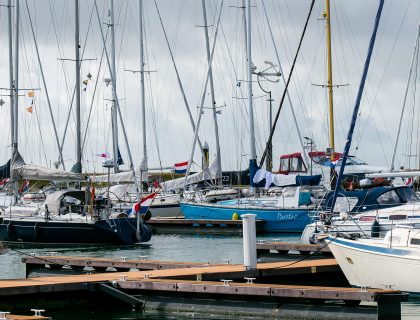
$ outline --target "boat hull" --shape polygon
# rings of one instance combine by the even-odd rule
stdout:
[[[383,289],[394,289],[409,292],[420,293],[420,279],[418,276],[420,269],[420,259],[409,255],[408,251],[401,249],[375,245],[370,245],[363,242],[350,240],[339,238],[328,237],[329,247],[350,284],[357,287],[369,287]]]
[[[28,220],[10,219],[4,218],[0,225],[0,240],[6,242],[33,243],[78,244],[84,244],[88,245],[95,244],[133,244],[137,242],[136,233],[136,220],[129,218],[122,218],[96,221],[91,223],[85,222],[50,221]],[[146,242],[150,240],[151,236],[151,229],[148,225],[142,224],[140,233],[141,237],[141,242]]]
[[[240,218],[243,214],[255,214],[257,220],[264,220],[263,229],[264,232],[284,232],[297,233],[302,232],[306,225],[310,223],[309,210],[305,209],[288,209],[266,208],[259,208],[247,207],[249,208],[231,206],[206,204],[199,204],[181,203],[180,208],[186,219],[197,219],[220,220],[231,220],[236,213]]]

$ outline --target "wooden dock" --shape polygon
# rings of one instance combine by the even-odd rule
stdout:
[[[221,302],[227,300],[254,301],[260,299],[265,303],[284,304],[284,299],[311,302],[318,300],[317,306],[327,300],[344,301],[346,305],[356,306],[362,301],[372,301],[377,303],[377,315],[375,319],[401,319],[400,302],[406,300],[408,295],[403,294],[396,290],[387,290],[325,286],[294,285],[278,283],[266,283],[268,278],[280,280],[282,276],[313,274],[335,272],[340,270],[334,258],[317,258],[309,257],[281,262],[259,263],[256,269],[246,269],[243,265],[233,264],[213,265],[193,263],[147,260],[110,259],[85,257],[46,256],[24,258],[25,264],[52,267],[56,270],[61,266],[91,268],[88,273],[75,275],[63,275],[11,280],[0,280],[0,300],[18,298],[23,295],[58,295],[71,292],[80,293],[100,292],[131,305],[144,308],[145,301],[140,298],[145,295],[145,300],[149,301],[149,297],[165,296],[170,297],[189,297],[190,301],[206,298]],[[102,271],[105,269],[124,269],[126,272],[111,272],[91,273],[96,268]]]
[[[282,305],[291,299],[298,301],[298,305],[316,302],[317,308],[326,300],[341,301],[350,306],[356,306],[362,301],[372,301],[377,303],[374,319],[401,319],[401,302],[406,300],[407,296],[395,290],[364,289],[347,287],[295,285],[278,283],[267,283],[271,278],[281,282],[282,276],[297,275],[301,276],[340,271],[339,267],[333,258],[306,257],[299,259],[277,262],[259,263],[256,269],[246,269],[243,265],[235,264],[212,265],[199,263],[163,261],[140,259],[117,259],[57,256],[30,256],[23,261],[28,265],[51,268],[57,271],[64,267],[78,269],[85,268],[85,274],[52,276],[10,280],[0,280],[0,301],[20,300],[24,294],[26,298],[40,295],[48,301],[49,297],[59,298],[61,294],[93,295],[96,291],[135,307],[145,308],[145,300],[168,299],[173,302],[181,297],[187,298],[191,309],[196,310],[193,304],[199,305],[204,298],[219,302],[218,308],[223,308],[224,301],[237,301],[236,310],[242,305],[246,307],[248,302],[263,301],[273,307],[277,315],[281,315]],[[331,312],[331,307],[326,305],[322,312]],[[160,302],[155,302],[156,309],[161,307]],[[368,312],[362,308],[354,312]],[[291,304],[292,308],[305,309],[304,307],[295,307]],[[115,270],[126,270],[121,273]],[[305,311],[301,311],[304,319]]]
[[[176,233],[182,233],[205,234],[242,235],[242,220],[219,220],[197,219],[186,219],[183,217],[176,217],[168,218],[152,217],[147,223],[151,226],[154,232],[159,234]],[[263,220],[256,220],[256,230],[257,234],[263,231]]]
[[[340,271],[339,267],[335,259],[311,259],[303,261],[293,260],[282,262],[262,263],[254,270],[248,270],[244,269],[243,265],[233,264],[214,265],[177,262],[168,262],[152,260],[125,260],[127,261],[109,259],[56,256],[41,256],[35,257],[24,258],[24,262],[31,265],[31,269],[34,265],[53,267],[56,271],[58,267],[70,266],[98,268],[102,271],[107,262],[110,269],[116,266],[120,269],[124,269],[126,273],[116,272],[112,272],[81,275],[74,275],[77,277],[86,277],[74,279],[83,279],[83,282],[90,282],[86,279],[91,279],[91,282],[102,281],[112,281],[119,278],[122,275],[129,275],[130,279],[159,278],[177,278],[181,277],[190,279],[209,280],[218,280],[224,277],[229,277],[229,279],[237,279],[245,277],[266,277],[297,274],[309,274]],[[48,286],[48,282],[57,277],[44,277],[40,278],[34,278],[38,284]],[[2,290],[8,281],[0,280],[0,295],[2,295]],[[132,268],[142,270],[147,272],[136,271],[126,272]],[[35,284],[30,281],[33,279],[27,279],[29,287]],[[62,279],[72,279],[66,276]],[[16,284],[24,282],[19,280]],[[169,266],[175,267],[170,270]]]

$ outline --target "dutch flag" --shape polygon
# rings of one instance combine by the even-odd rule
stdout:
[[[188,163],[188,161],[186,162],[177,163],[174,165],[175,171],[175,173],[180,174],[186,173],[187,171],[189,161]]]
[[[157,194],[156,192],[142,198],[141,201],[138,202],[134,204],[131,211],[131,215],[134,215],[138,213],[142,214],[146,213],[153,201]]]

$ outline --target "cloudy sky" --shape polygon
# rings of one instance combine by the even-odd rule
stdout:
[[[21,13],[19,50],[19,88],[40,88],[31,99],[24,90],[19,98],[19,136],[20,150],[26,162],[50,166],[59,157],[30,26],[29,12],[34,27],[60,141],[63,136],[75,83],[74,62],[60,59],[74,59],[74,0],[20,0]],[[420,17],[420,2],[413,0],[387,0],[385,4],[351,152],[370,164],[388,166],[390,162],[407,81],[407,77]],[[213,66],[216,105],[221,106],[218,118],[223,170],[235,170],[246,167],[249,153],[248,121],[246,79],[243,17],[242,0],[215,0],[206,0],[210,39],[213,44],[218,14],[221,7],[221,21],[217,38]],[[149,167],[171,166],[175,163],[188,160],[192,147],[193,133],[165,40],[154,0],[144,0],[145,68],[153,72],[146,75],[147,139]],[[378,3],[374,0],[331,0],[333,59],[333,80],[335,85],[344,85],[334,90],[334,112],[336,151],[342,150],[355,98]],[[83,155],[84,168],[88,171],[102,172],[100,158],[94,154],[112,152],[110,112],[111,86],[106,86],[104,79],[109,77],[106,59],[100,60],[103,47],[99,26],[108,34],[108,0],[98,0],[101,22],[97,20],[93,0],[84,0],[80,7],[81,48],[85,59],[81,68],[82,81],[89,73],[93,76],[86,86],[82,84],[82,129],[88,127]],[[325,21],[321,20],[325,1],[317,0],[308,27],[289,90],[293,106],[302,135],[313,138],[319,151],[328,147],[328,109],[326,90],[316,84],[326,84]],[[196,121],[205,80],[206,57],[201,0],[156,0],[169,40],[189,105]],[[125,70],[139,70],[139,6],[137,0],[115,0],[117,92],[135,166],[140,163],[142,155],[142,133],[140,113],[140,75]],[[284,74],[288,75],[309,8],[310,0],[264,0]],[[409,87],[406,108],[397,156],[397,166],[418,167],[419,131],[420,115],[416,90],[417,64]],[[261,0],[254,0],[252,10],[252,60],[258,71],[265,68],[264,60],[278,64]],[[285,101],[274,137],[274,167],[279,167],[278,157],[282,154],[300,151],[299,142],[289,103]],[[254,109],[258,158],[262,154],[269,129],[267,95],[254,83]],[[7,88],[9,84],[8,67],[7,8],[0,8],[0,88]],[[0,90],[5,103],[0,109],[2,124],[0,128],[0,162],[6,162],[10,154],[9,99],[5,90]],[[211,110],[205,109],[199,133],[201,140],[208,142],[212,159],[215,152],[214,128]],[[75,119],[72,111],[63,151],[67,169],[75,162]],[[277,109],[284,87],[281,79],[278,83],[262,81],[263,89],[272,91],[274,113]],[[127,148],[120,129],[119,144],[124,161],[128,164]],[[209,92],[204,103],[207,109],[211,104]],[[196,151],[195,162],[200,163],[200,154]],[[26,111],[33,101],[33,113]],[[99,84],[94,96],[95,81]],[[110,50],[109,35],[106,46]]]

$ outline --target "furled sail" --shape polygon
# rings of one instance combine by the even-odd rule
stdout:
[[[218,178],[218,174],[219,170],[217,161],[214,161],[210,167],[206,168],[202,171],[194,174],[189,175],[187,178],[183,177],[167,181],[161,183],[162,188],[166,190],[175,189],[182,189],[185,185],[189,185],[197,183],[202,181],[215,179]]]
[[[113,173],[109,175],[109,179],[110,183],[118,183],[116,184],[127,182],[132,182],[134,181],[133,176],[133,172],[131,171],[122,171],[124,172],[117,173]],[[92,182],[100,183],[104,183],[108,182],[108,175],[106,174],[102,175],[89,176]],[[147,183],[148,179],[148,174],[145,170],[140,173],[140,169],[137,169],[135,172],[137,180],[138,181],[140,182],[140,176],[142,173],[142,181]]]
[[[52,169],[36,165],[26,164],[21,155],[17,152],[14,157],[13,162],[11,169],[12,178],[16,180],[24,179],[33,180],[60,181],[59,182],[84,181],[86,180],[85,175],[56,169]]]

